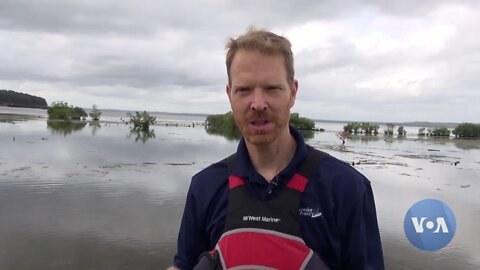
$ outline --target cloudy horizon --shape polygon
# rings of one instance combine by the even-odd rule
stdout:
[[[96,103],[100,109],[140,110],[181,113],[218,114],[230,110],[225,90],[226,77],[224,48],[226,39],[241,34],[250,26],[271,30],[292,40],[295,59],[296,77],[299,81],[299,91],[293,111],[314,119],[389,122],[427,121],[434,122],[480,122],[480,36],[477,29],[480,24],[480,1],[377,1],[314,1],[310,0],[292,1],[155,1],[151,0],[133,1],[125,0],[83,1],[18,0],[0,2],[0,89],[8,89],[43,97],[50,103],[61,100],[77,106],[89,108]]]

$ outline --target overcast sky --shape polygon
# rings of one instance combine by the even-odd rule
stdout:
[[[251,25],[276,32],[289,38],[293,45],[299,90],[294,111],[306,116],[317,119],[368,121],[403,121],[480,122],[480,1],[437,0],[361,1],[354,0],[330,1],[305,0],[289,1],[235,1],[213,0],[206,1],[108,0],[0,0],[0,89],[10,89],[44,97],[48,103],[62,100],[74,105],[89,108],[95,103],[102,109],[117,109],[199,113],[224,113],[230,109],[225,91],[226,78],[224,46],[227,38],[241,34]]]

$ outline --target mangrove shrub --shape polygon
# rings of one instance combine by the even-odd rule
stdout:
[[[384,134],[389,135],[393,135],[394,133],[394,129],[395,125],[392,123],[388,123],[386,124],[387,128],[388,129],[384,130]]]
[[[77,107],[73,107],[72,105],[68,105],[68,103],[66,102],[61,101],[57,102],[53,102],[51,106],[48,107],[47,113],[50,120],[67,120],[65,121],[74,120],[79,120],[83,117],[87,117],[87,114],[83,108]]]
[[[139,112],[135,112],[135,114],[127,113],[127,116],[131,117],[130,118],[129,123],[131,123],[135,126],[133,126],[133,130],[137,130],[147,132],[149,132],[149,126],[155,124],[156,120],[156,117],[150,115],[145,111],[141,113]]]
[[[364,122],[360,123],[356,122],[349,122],[348,124],[343,126],[343,131],[352,134],[356,134],[360,133],[360,134],[364,133],[370,135],[377,135],[378,133],[379,125],[370,123],[371,122]]]
[[[90,118],[94,121],[99,121],[100,117],[102,113],[97,107],[98,106],[94,104],[92,107],[92,111],[89,114]]]
[[[479,124],[467,123],[461,123],[463,124],[459,124],[452,132],[455,136],[456,137],[469,137],[471,138],[478,137],[476,138],[480,137],[480,126]]]
[[[430,132],[430,136],[450,136],[450,130],[447,128],[441,127],[443,128],[436,128]]]
[[[241,134],[235,122],[232,111],[223,114],[219,114],[211,115],[207,116],[206,121],[206,127],[207,133],[221,135],[225,137],[230,140],[236,140],[240,138]]]
[[[315,124],[313,120],[308,118],[302,117],[297,113],[291,113],[290,118],[290,124],[300,130],[314,130],[315,128]]]

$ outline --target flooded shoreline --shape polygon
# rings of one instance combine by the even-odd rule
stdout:
[[[154,126],[155,137],[142,142],[130,135],[128,126],[104,123],[99,126],[88,125],[66,132],[58,132],[47,126],[45,119],[29,119],[13,123],[0,122],[0,211],[3,217],[0,226],[0,269],[162,269],[169,265],[176,248],[175,244],[186,193],[192,175],[236,150],[237,142],[228,140],[217,135],[209,135],[202,126]],[[475,230],[480,221],[480,201],[477,194],[480,190],[480,141],[474,140],[417,138],[411,135],[406,138],[349,138],[343,148],[333,131],[342,125],[326,123],[327,131],[316,133],[308,143],[350,164],[371,180],[374,191],[387,269],[480,269],[480,239]],[[414,202],[427,198],[437,198],[448,204],[456,214],[458,226],[454,239],[447,247],[437,252],[429,253],[418,250],[408,242],[403,232],[403,219],[406,211]],[[186,117],[177,122],[184,123],[199,120]]]

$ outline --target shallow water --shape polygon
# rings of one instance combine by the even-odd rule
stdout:
[[[105,123],[60,130],[48,126],[45,119],[29,118],[25,121],[0,122],[0,269],[162,269],[168,266],[175,251],[175,243],[190,177],[199,170],[235,151],[237,143],[218,136],[207,134],[202,126],[188,127],[156,126],[152,128],[154,137],[137,140],[125,124]],[[480,269],[480,238],[476,232],[480,219],[480,141],[419,139],[413,136],[405,138],[359,137],[347,140],[346,147],[340,147],[334,132],[341,128],[341,124],[325,123],[326,133],[316,133],[309,143],[351,164],[371,180],[375,195],[387,269]],[[426,198],[440,199],[451,207],[457,217],[457,232],[451,243],[440,251],[429,253],[418,250],[409,243],[403,231],[403,219],[408,208],[417,201]],[[178,121],[187,123],[188,119],[184,117]]]

